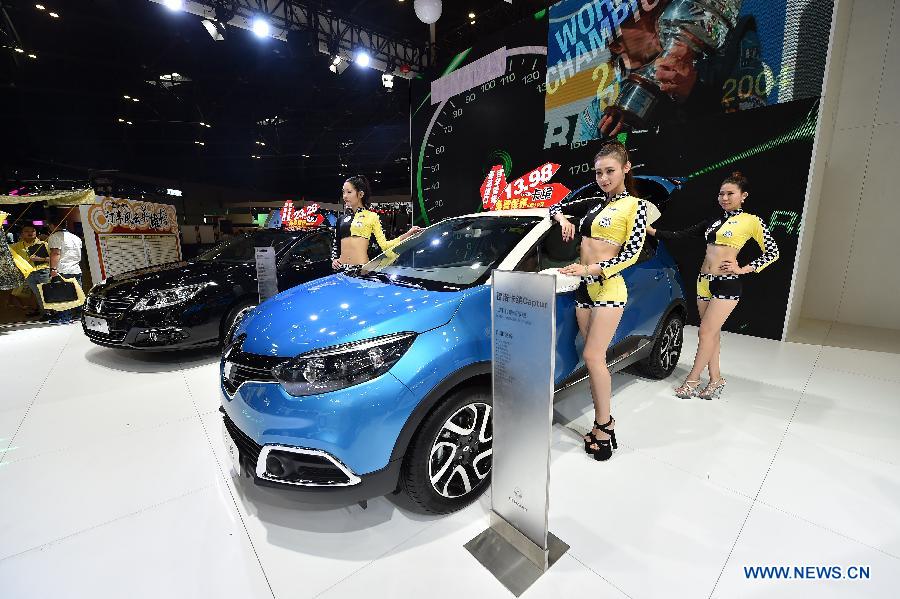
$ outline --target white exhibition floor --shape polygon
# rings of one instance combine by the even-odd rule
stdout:
[[[150,355],[99,348],[88,342],[78,325],[0,331],[0,598],[156,598],[511,597],[462,546],[486,527],[489,497],[450,517],[425,517],[405,512],[383,497],[367,507],[317,508],[297,504],[287,495],[233,479],[221,440],[216,357],[215,353]],[[724,334],[722,367],[730,383],[722,401],[676,400],[670,390],[677,380],[649,381],[622,374],[614,376],[614,408],[621,447],[609,463],[596,463],[583,453],[578,435],[564,425],[584,427],[591,421],[585,383],[566,391],[556,406],[551,472],[550,530],[572,547],[523,597],[577,598],[896,597],[900,586],[900,354],[769,341]],[[860,566],[869,567],[869,580],[747,580],[744,566]],[[695,329],[689,327],[678,377],[682,377],[695,348]]]

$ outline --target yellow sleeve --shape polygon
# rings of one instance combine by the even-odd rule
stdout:
[[[768,229],[757,216],[757,225],[754,229],[753,233],[753,237],[764,254],[749,264],[757,273],[776,261],[780,255],[778,247],[773,237]]]
[[[382,227],[380,219],[377,213],[371,211],[371,217],[370,230],[375,235],[376,241],[383,252],[388,252],[401,242],[399,239],[387,240]]]
[[[612,258],[599,263],[604,278],[612,277],[635,263],[640,255],[646,237],[647,209],[645,200],[638,199],[635,203],[626,233],[626,240],[620,249],[619,254]]]

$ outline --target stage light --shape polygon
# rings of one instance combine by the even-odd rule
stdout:
[[[252,22],[252,31],[257,37],[262,38],[269,36],[271,28],[267,20],[261,17],[255,17]]]
[[[356,53],[355,60],[356,66],[364,67],[368,67],[371,62],[371,56],[365,51],[361,50]]]
[[[117,120],[119,123],[123,123],[126,121],[122,118],[118,118]]]
[[[131,97],[128,95],[123,95],[124,100],[125,99],[129,99],[130,101]]]
[[[343,73],[348,67],[349,63],[342,57],[338,55],[335,55],[332,60],[329,69],[332,73],[339,74]]]
[[[131,125],[133,125],[133,122],[131,121],[126,121],[126,124]]]
[[[225,37],[226,29],[223,23],[207,19],[203,19],[201,22],[203,26],[215,42],[216,41],[224,41]]]
[[[204,126],[205,128],[206,124],[207,123],[203,122],[198,123],[201,125],[199,126]]]
[[[15,52],[20,53],[24,53],[24,50],[20,48],[15,48]]]
[[[183,9],[183,0],[164,0],[164,4],[169,10],[173,11],[179,11]]]
[[[39,10],[47,10],[44,8],[46,7],[41,4],[35,4],[35,8]]]
[[[394,75],[385,73],[381,78],[383,87],[389,90],[393,89],[394,83]]]
[[[474,12],[470,12],[469,14],[468,12],[468,16],[470,19],[474,19],[476,16]]]
[[[37,58],[36,54],[35,54],[31,53],[33,54],[28,54],[28,57],[32,59],[37,59]]]
[[[132,98],[131,98],[133,102],[137,102],[136,103],[140,101],[138,98],[134,97]]]
[[[47,14],[53,18],[59,18],[60,16],[58,13],[54,12],[50,12]]]

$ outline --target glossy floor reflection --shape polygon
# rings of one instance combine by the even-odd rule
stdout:
[[[150,355],[101,349],[88,342],[77,325],[0,332],[0,596],[5,598],[240,597],[511,597],[462,546],[486,527],[490,496],[448,518],[410,514],[384,498],[369,502],[368,509],[309,507],[288,495],[235,480],[221,442],[216,353]],[[565,390],[556,401],[551,473],[551,530],[572,548],[524,597],[656,598],[813,597],[893,597],[900,578],[900,355],[847,342],[845,347],[775,342],[724,334],[723,369],[729,384],[721,401],[676,400],[670,390],[678,380],[652,381],[621,373],[614,376],[614,404],[620,448],[611,461],[597,464],[582,453],[579,435],[593,419],[586,383]],[[744,569],[756,566],[869,568],[868,580],[749,580]],[[685,375],[695,344],[695,329],[689,329],[677,378]]]

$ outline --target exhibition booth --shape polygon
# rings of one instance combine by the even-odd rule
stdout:
[[[165,198],[119,197],[108,191],[0,196],[7,215],[0,244],[0,285],[27,296],[29,273],[48,267],[34,306],[47,317],[0,324],[0,564],[0,596],[113,597],[123,592],[170,597],[520,596],[677,597],[889,597],[900,580],[896,527],[900,319],[893,292],[900,277],[889,263],[890,193],[898,97],[896,1],[692,0],[560,0],[535,11],[424,69],[400,68],[398,47],[361,34],[333,38],[319,25],[335,15],[293,1],[258,9],[284,30],[260,36],[296,52],[298,32],[312,33],[306,49],[326,54],[337,77],[366,38],[373,46],[373,68],[407,80],[409,195],[372,192],[368,178],[342,170],[334,179],[342,198],[233,203],[214,219],[190,220]],[[178,3],[178,17],[202,21],[210,36],[257,27],[257,9],[200,0]],[[67,211],[49,233],[46,267],[21,227],[33,222],[31,204]],[[855,122],[863,69],[878,91],[865,122]],[[416,16],[434,27],[442,2],[416,0]],[[51,285],[76,289],[54,308]]]

